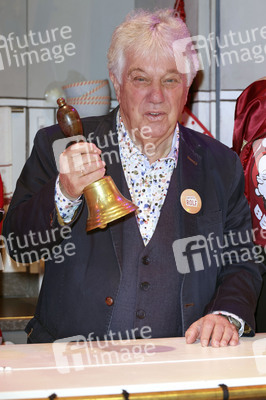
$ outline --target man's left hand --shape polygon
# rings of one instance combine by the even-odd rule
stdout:
[[[202,347],[207,347],[210,341],[211,347],[224,347],[228,345],[232,346],[236,346],[239,342],[239,337],[238,332],[235,326],[227,320],[227,318],[223,316],[214,314],[208,314],[195,322],[189,327],[185,334],[186,340],[188,344],[194,343],[197,339],[200,339]]]

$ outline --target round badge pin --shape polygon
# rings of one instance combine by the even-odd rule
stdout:
[[[180,197],[181,204],[185,211],[191,214],[195,214],[199,212],[201,208],[202,204],[202,203],[201,199],[199,195],[195,190],[191,189],[187,189],[182,192],[182,193]]]

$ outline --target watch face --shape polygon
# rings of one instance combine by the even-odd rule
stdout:
[[[238,330],[241,328],[241,323],[237,320],[234,318],[229,316],[228,318],[229,322],[233,324]]]

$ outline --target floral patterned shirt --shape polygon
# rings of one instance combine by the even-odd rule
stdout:
[[[63,221],[63,223],[70,223],[77,209],[82,202],[83,201],[79,198],[75,200],[71,200],[66,197],[62,192],[60,188],[59,181],[59,174],[56,181],[55,190],[55,203],[60,216]]]
[[[125,128],[118,111],[117,118],[117,127],[119,147],[122,166],[126,180],[131,196],[133,202],[138,208],[136,215],[138,225],[145,245],[147,245],[153,234],[159,219],[160,214],[167,192],[173,171],[177,164],[179,140],[179,130],[177,125],[173,137],[172,146],[170,152],[167,157],[161,158],[150,164],[146,155],[142,154],[138,147],[134,144]]]

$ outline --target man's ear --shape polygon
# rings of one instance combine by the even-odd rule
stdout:
[[[189,87],[187,87],[186,90],[185,95],[184,106],[184,108],[188,100],[189,91]]]
[[[109,75],[114,87],[116,95],[116,97],[119,103],[120,103],[120,84],[117,79],[115,75],[111,72],[110,71]]]
[[[186,87],[184,87],[184,92],[182,98],[183,105],[181,113],[179,117],[178,118],[180,119],[183,112],[186,104],[187,102],[189,91],[189,87],[184,86]]]
[[[188,98],[189,90],[189,86],[188,88],[185,84],[184,91],[184,101],[186,105],[186,103]]]

